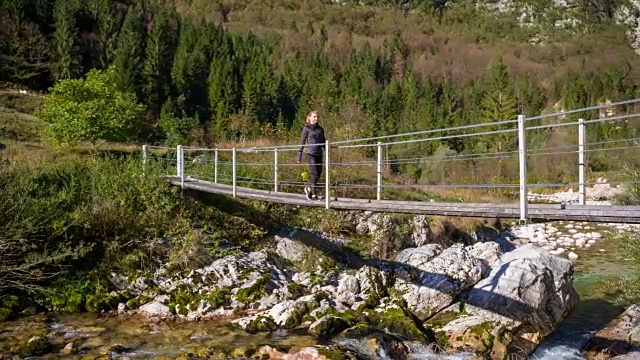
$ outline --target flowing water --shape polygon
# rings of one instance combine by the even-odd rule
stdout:
[[[607,284],[623,275],[629,274],[635,268],[630,259],[621,258],[615,251],[611,239],[605,239],[590,249],[577,252],[581,257],[574,262],[575,266],[574,287],[580,296],[580,301],[576,308],[570,316],[559,324],[557,331],[545,338],[532,355],[530,359],[543,360],[582,360],[584,357],[581,350],[595,333],[625,310],[613,303],[617,294],[609,292],[613,289]]]
[[[251,334],[229,327],[228,322],[214,321],[191,322],[181,321],[153,323],[137,316],[125,315],[103,315],[84,313],[80,314],[42,314],[0,324],[0,359],[5,359],[1,354],[13,353],[34,334],[45,334],[54,347],[53,353],[39,358],[46,359],[105,359],[104,354],[110,349],[115,359],[175,359],[182,355],[211,353],[218,350],[228,354],[240,354],[245,350],[267,344],[292,352],[304,347],[317,344],[317,339],[302,330],[282,330],[270,333]],[[612,304],[614,294],[607,293],[603,285],[621,274],[629,273],[632,267],[628,260],[621,259],[614,254],[609,240],[604,240],[589,250],[579,252],[580,258],[576,261],[574,286],[581,297],[579,304],[573,313],[559,325],[559,329],[544,340],[530,358],[542,360],[579,360],[583,358],[580,350],[594,333],[624,310]],[[436,355],[425,347],[412,349],[412,359],[468,359],[470,354]],[[71,341],[80,353],[76,355],[58,355],[59,351]]]
[[[278,331],[267,333],[250,334],[233,328],[223,323],[211,321],[193,322],[181,321],[152,323],[138,316],[122,315],[102,315],[87,313],[80,314],[56,314],[45,317],[41,315],[5,323],[0,329],[0,348],[15,352],[20,345],[25,344],[33,334],[44,333],[55,348],[54,353],[72,341],[79,351],[79,355],[66,355],[64,359],[94,359],[85,355],[102,355],[108,349],[117,354],[116,359],[154,359],[163,357],[173,359],[181,355],[210,353],[219,350],[229,354],[265,344],[275,345],[284,349],[293,350],[318,343],[315,338],[307,334],[294,331]],[[56,355],[42,357],[49,359],[62,358]]]

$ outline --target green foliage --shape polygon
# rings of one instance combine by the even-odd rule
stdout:
[[[99,140],[110,141],[123,141],[133,138],[140,125],[140,120],[144,107],[136,103],[132,94],[119,91],[116,87],[115,80],[116,70],[112,68],[105,71],[92,70],[87,74],[86,79],[76,79],[59,81],[51,90],[51,94],[46,97],[42,108],[38,115],[46,123],[45,134],[48,140],[57,145],[71,145],[81,141],[89,141],[95,145]]]
[[[158,12],[154,17],[153,22],[153,26],[147,40],[145,54],[144,66],[142,70],[144,101],[156,115],[159,110],[159,106],[163,104],[169,93],[169,88],[171,84],[170,72],[174,50],[174,30],[171,23],[171,18],[166,9],[162,8]]]
[[[165,138],[165,144],[168,146],[187,145],[191,142],[193,135],[199,124],[199,121],[197,117],[190,117],[183,114],[180,118],[174,115],[172,108],[172,102],[168,102],[163,106],[159,121],[159,127]]]
[[[118,37],[118,47],[114,55],[114,59],[113,64],[116,70],[113,74],[118,89],[126,93],[140,94],[142,62],[144,49],[144,21],[140,2],[135,2],[128,10]]]

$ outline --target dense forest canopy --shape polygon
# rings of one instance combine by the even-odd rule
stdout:
[[[121,1],[99,0],[3,0],[0,16],[0,80],[9,86],[47,91],[56,81],[83,77],[89,70],[115,67],[116,83],[120,91],[132,93],[146,108],[146,122],[150,127],[138,140],[174,143],[194,140],[208,146],[223,140],[235,140],[267,135],[277,139],[298,131],[308,110],[318,109],[332,139],[388,134],[512,118],[518,114],[535,115],[551,109],[574,108],[609,100],[639,97],[638,56],[628,45],[624,26],[614,23],[611,0],[579,2],[572,10],[580,26],[569,28],[556,26],[554,16],[539,16],[537,26],[520,26],[520,19],[486,10],[472,1],[420,0],[343,1],[339,4],[320,0],[213,0],[141,0]],[[504,149],[512,144],[477,139],[446,145],[458,152],[490,148]],[[526,5],[534,9],[549,5],[533,0]],[[614,136],[605,129],[589,136]],[[439,145],[430,145],[421,151],[432,153]]]

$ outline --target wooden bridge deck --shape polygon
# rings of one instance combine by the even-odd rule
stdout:
[[[389,212],[449,216],[515,219],[519,219],[519,206],[515,203],[500,204],[496,203],[453,203],[383,200],[354,199],[350,198],[332,198],[330,205],[331,209],[346,210],[362,210],[380,212]],[[538,221],[563,220],[620,223],[640,223],[640,206],[587,205],[555,204],[529,204],[529,219]],[[253,189],[244,187],[236,187],[236,197],[285,204],[304,206],[325,207],[325,201],[310,201],[302,194],[287,193]],[[233,195],[232,186],[188,178],[184,182],[184,188],[210,193],[226,195]],[[181,181],[179,177],[172,176],[167,179],[173,185],[181,186]]]

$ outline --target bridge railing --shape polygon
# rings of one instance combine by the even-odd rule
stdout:
[[[425,189],[433,188],[518,189],[520,220],[525,222],[528,214],[528,189],[534,187],[578,187],[579,204],[586,205],[586,185],[603,184],[586,182],[586,155],[591,152],[636,149],[640,146],[640,136],[634,136],[636,127],[623,139],[587,142],[587,126],[610,122],[622,123],[626,126],[640,117],[636,104],[640,103],[640,98],[531,117],[520,115],[514,119],[398,134],[329,142],[303,147],[321,146],[325,148],[323,170],[324,180],[317,185],[325,188],[325,208],[331,208],[331,201],[338,196],[331,193],[339,188],[364,189],[375,189],[375,200],[382,201],[384,189],[402,188]],[[309,165],[282,160],[295,158],[287,153],[298,153],[301,144],[275,146],[219,148],[214,149],[179,146],[172,148],[143,145],[143,164],[149,159],[158,159],[153,154],[158,151],[175,151],[175,156],[162,159],[176,165],[176,175],[184,186],[185,178],[193,178],[231,185],[233,196],[236,197],[239,184],[248,184],[278,192],[288,189],[305,187],[306,182],[291,180],[294,170]],[[383,169],[408,164],[443,163],[477,161],[499,161],[517,158],[518,179],[515,183],[425,184],[384,183]],[[506,141],[517,140],[517,150],[481,151],[468,154],[416,156],[390,159],[384,150],[396,146],[404,146],[476,137],[488,137],[494,136]],[[551,183],[529,183],[527,160],[533,156],[577,155],[577,182]],[[567,126],[577,127],[577,141],[569,145],[529,148],[527,136]],[[340,174],[335,169],[347,169],[355,167],[375,167],[375,184],[340,183],[332,182],[331,178]],[[366,150],[370,158],[354,160],[343,160],[340,152],[353,149]],[[273,153],[272,162],[259,162],[245,159],[255,155],[263,155]],[[593,114],[623,106],[632,107],[627,113]],[[271,168],[272,180],[266,179],[263,172],[259,175],[252,175],[251,169]],[[629,184],[633,181],[605,182],[605,184]],[[623,146],[602,147],[619,143]]]

